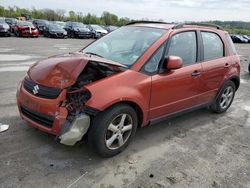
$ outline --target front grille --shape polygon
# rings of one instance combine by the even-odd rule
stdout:
[[[44,98],[53,99],[57,98],[61,92],[62,90],[58,88],[56,88],[48,87],[37,84],[30,79],[26,77],[24,80],[24,88],[30,93],[36,96]],[[34,87],[38,88],[39,89],[33,90],[36,88]],[[37,87],[36,86],[39,86]]]
[[[33,112],[28,109],[24,107],[20,107],[20,109],[23,115],[35,122],[43,126],[48,128],[52,128],[54,120],[53,116],[45,115],[37,112]]]
[[[64,34],[62,33],[56,33],[56,36],[59,37],[64,37]]]

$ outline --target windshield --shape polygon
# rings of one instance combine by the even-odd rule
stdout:
[[[5,23],[5,20],[0,18],[0,23]]]
[[[49,23],[49,21],[45,20],[37,20],[37,23],[40,25],[48,25]]]
[[[133,27],[122,27],[103,37],[93,43],[84,49],[83,50],[84,53],[95,54],[105,58],[122,64],[128,66],[132,66],[143,53],[167,31],[163,29],[140,27]]]
[[[92,28],[96,30],[103,30],[103,28],[101,26],[97,25],[91,25]]]
[[[61,30],[61,26],[60,26],[56,24],[52,24],[54,25],[49,25],[49,29],[54,30],[52,29],[57,30]]]
[[[56,24],[61,26],[62,27],[63,27],[67,24],[64,22],[55,22]]]
[[[75,27],[81,27],[79,28],[83,27],[86,27],[83,23],[77,22],[75,22],[71,24]]]
[[[17,20],[12,18],[6,18],[5,21],[11,23],[17,23]]]
[[[18,25],[21,26],[28,26],[33,27],[33,24],[29,22],[19,22]]]

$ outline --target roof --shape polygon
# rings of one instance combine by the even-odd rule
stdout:
[[[129,25],[145,27],[145,26],[150,27],[164,29],[177,29],[193,27],[200,28],[207,28],[218,29],[222,30],[223,28],[221,26],[213,24],[207,23],[197,23],[193,22],[187,23],[178,23],[180,24],[174,23],[159,22],[151,21],[135,21],[137,22],[132,22],[126,25]]]

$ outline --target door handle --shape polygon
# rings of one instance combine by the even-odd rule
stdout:
[[[201,73],[199,71],[195,70],[191,75],[193,76],[191,77],[195,77],[200,76]]]

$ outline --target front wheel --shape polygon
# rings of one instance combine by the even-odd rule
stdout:
[[[120,105],[116,105],[101,113],[93,119],[90,129],[88,133],[88,141],[89,143],[96,153],[103,157],[111,157],[123,151],[128,145],[135,134],[137,126],[138,121],[137,119],[137,115],[134,109],[128,105],[124,104]]]
[[[211,110],[216,113],[222,113],[226,111],[231,105],[233,101],[235,95],[236,87],[233,81],[227,81],[222,88],[219,93],[217,97],[211,106]]]

